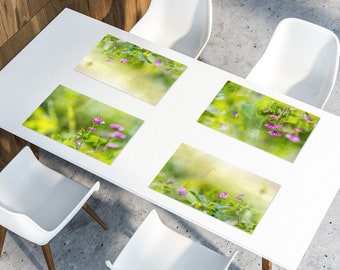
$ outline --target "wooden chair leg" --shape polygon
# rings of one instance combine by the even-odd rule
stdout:
[[[88,214],[102,226],[104,230],[108,230],[109,228],[104,222],[94,211],[86,202],[82,207]]]
[[[262,270],[272,270],[272,262],[264,258],[262,258]]]
[[[46,245],[41,246],[43,251],[43,253],[45,257],[46,262],[49,270],[55,270],[55,267],[53,258],[52,253],[50,247],[50,245],[48,244],[44,244]]]
[[[6,228],[0,225],[0,255],[1,257],[3,247],[4,245],[5,238],[7,230]]]

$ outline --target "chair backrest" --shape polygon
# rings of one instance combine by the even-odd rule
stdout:
[[[281,21],[278,25],[263,55],[247,77],[247,79],[265,87],[269,90],[280,92],[292,97],[310,104],[321,109],[324,106],[334,86],[338,69],[339,61],[339,41],[337,37],[334,33],[327,29],[312,23],[300,19],[292,18],[288,18]]]
[[[92,188],[88,188],[52,170],[39,162],[35,157],[29,147],[25,147],[0,173],[0,224],[9,230],[26,239],[39,245],[43,245],[49,242],[70,220],[79,210],[91,195],[95,191],[99,189],[99,181]]]
[[[141,37],[177,51],[194,58],[197,58],[200,54],[209,40],[212,26],[212,4],[211,0],[151,0],[150,6],[145,14],[130,31],[132,33]]]
[[[198,243],[193,241],[186,237],[181,235],[167,227],[160,220],[156,211],[152,210],[148,216],[132,237],[118,257],[111,266],[108,260],[105,264],[112,269],[128,270],[128,269],[151,270],[168,270],[172,269],[181,270],[193,269],[198,270],[215,269],[227,269],[236,254],[236,252],[230,257],[226,257],[211,250]]]

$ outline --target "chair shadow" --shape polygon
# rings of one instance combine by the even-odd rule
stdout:
[[[36,247],[37,245],[33,243],[23,239],[21,237],[10,231],[7,231],[6,238],[10,236],[17,246],[25,255],[26,257],[37,270],[44,270],[45,268],[44,264],[45,264],[44,258],[43,255],[41,256],[42,260],[37,258],[32,251],[35,245]],[[40,253],[43,254],[42,250],[39,246],[38,251],[38,252],[42,252]],[[16,255],[15,254],[11,254],[11,256],[15,257]],[[32,247],[31,249],[27,246],[31,245]],[[6,241],[4,247],[6,248]]]
[[[323,101],[326,100],[330,92],[331,91],[319,91],[318,89],[326,88],[322,86],[326,80],[329,84],[329,78],[323,78],[323,80],[318,80],[319,87],[310,88],[307,83],[312,81],[321,76],[318,76],[320,72],[320,68],[321,66],[325,74],[332,74],[333,67],[328,64],[333,61],[329,58],[333,56],[329,54],[329,51],[332,51],[332,43],[330,42],[327,44],[320,50],[313,66],[313,67],[305,78],[299,82],[291,86],[291,88],[285,93],[289,96],[299,100],[306,101],[307,103],[311,103],[308,101],[312,101],[314,106],[323,105],[321,104],[316,104],[318,99]],[[328,68],[331,71],[327,71]],[[331,87],[327,87],[327,88],[331,89]]]
[[[184,35],[175,41],[170,47],[172,49],[186,55],[191,55],[192,58],[193,56],[193,46],[194,48],[196,53],[198,53],[201,49],[205,42],[201,42],[207,37],[199,36],[197,34],[197,26],[195,27],[196,24],[201,24],[201,22],[202,18],[207,19],[202,12],[204,12],[198,3],[197,2],[196,10],[194,13],[194,17],[190,28],[185,35]],[[192,46],[188,46],[188,43],[192,44],[190,45]]]
[[[160,213],[160,217],[163,223],[175,231],[187,237],[192,239],[193,241],[197,242],[214,251],[228,257],[231,256],[235,249],[229,249],[225,246],[224,250],[230,250],[227,252],[221,252],[219,248],[209,240],[209,236],[210,232],[206,231],[202,228],[200,228],[196,225],[192,224],[191,222],[187,221],[180,217],[161,208],[157,208],[158,212]],[[229,270],[242,270],[232,262],[228,269]],[[220,238],[228,247],[229,241]],[[205,236],[204,237],[203,231],[204,232],[209,235]],[[166,222],[167,219],[171,220],[170,222]],[[165,215],[167,218],[164,218]],[[236,256],[237,259],[237,253]]]

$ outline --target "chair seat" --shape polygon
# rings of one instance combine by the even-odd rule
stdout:
[[[148,216],[132,237],[111,267],[111,269],[128,270],[128,269],[151,270],[184,270],[193,269],[197,270],[218,269],[227,269],[236,253],[232,257],[228,258],[205,247],[197,242],[185,237],[165,226],[160,220],[156,211],[152,210]]]
[[[130,31],[131,33],[174,50],[191,57],[196,58],[197,59],[209,40],[212,27],[212,5],[211,0],[151,0],[150,6],[145,14]]]
[[[20,181],[21,185],[17,189],[17,191],[8,204],[13,211],[29,216],[31,219],[44,229],[48,231],[54,230],[72,211],[79,203],[89,191],[90,189],[52,170],[41,170],[40,166],[34,166]]]
[[[102,221],[86,202],[93,192],[99,189],[100,183],[97,181],[90,189],[84,186],[47,167],[38,161],[29,147],[25,146],[0,173],[0,257],[4,245],[7,229],[26,239],[41,246],[49,270],[55,270],[54,262],[49,242],[71,219],[78,211],[82,208],[103,227],[103,229],[108,230],[108,226]]]
[[[0,225],[30,241],[40,245],[44,245],[50,241],[71,219],[82,207],[86,202],[93,192],[99,189],[100,184],[97,182],[90,188],[78,183],[47,167],[38,161],[33,154],[29,147],[25,147],[0,173]]]
[[[282,93],[312,105],[319,108],[323,108],[329,97],[335,83],[339,62],[339,41],[336,35],[328,29],[300,19],[292,18],[288,18],[281,21],[278,25],[263,55],[248,75],[246,79],[260,85],[268,90]]]

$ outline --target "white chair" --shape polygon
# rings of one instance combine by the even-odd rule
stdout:
[[[262,57],[248,75],[247,79],[272,91],[277,91],[319,108],[323,108],[333,88],[337,74],[339,62],[339,41],[336,35],[328,29],[300,19],[292,18],[288,18],[281,21],[278,25]]]
[[[142,224],[137,230],[112,265],[108,259],[106,262],[107,267],[113,270],[129,270],[133,269],[144,270],[186,270],[190,269],[201,270],[208,270],[227,269],[231,263],[237,252],[235,251],[233,255],[228,258],[207,248],[172,230],[164,225],[159,218],[156,210],[152,210]]]
[[[11,231],[20,236],[32,242],[42,246],[47,265],[50,270],[55,268],[49,242],[71,219],[82,207],[106,230],[108,229],[107,225],[96,215],[86,202],[93,192],[99,189],[100,184],[97,181],[90,189],[68,178],[45,166],[36,159],[29,147],[25,146],[0,173],[0,256],[2,251],[7,230]]]
[[[212,4],[211,0],[151,0],[150,6],[144,15],[129,32],[132,33],[143,38],[154,42],[194,58],[197,59],[206,45],[210,37],[212,25]]]

